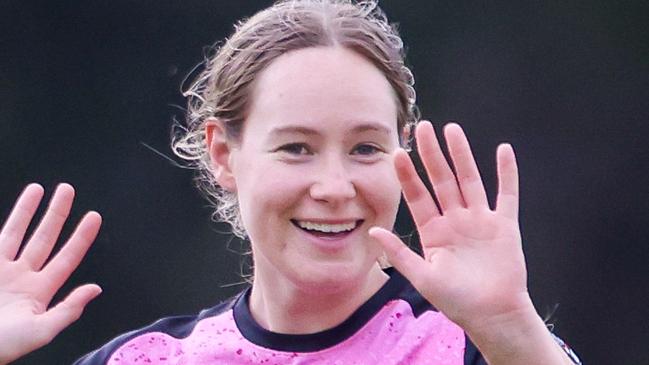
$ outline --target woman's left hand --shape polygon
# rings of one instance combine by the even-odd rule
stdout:
[[[496,153],[499,185],[496,208],[490,208],[482,181],[468,142],[459,124],[449,124],[443,129],[455,174],[446,161],[430,123],[422,121],[416,129],[418,151],[434,190],[437,204],[418,175],[407,153],[402,150],[396,151],[394,163],[404,196],[416,224],[424,254],[423,258],[411,250],[394,234],[382,228],[372,228],[369,233],[381,243],[390,261],[413,285],[417,290],[439,310],[466,330],[481,327],[518,313],[528,314],[533,309],[526,285],[527,277],[518,222],[518,175],[514,152],[509,144],[500,145]]]

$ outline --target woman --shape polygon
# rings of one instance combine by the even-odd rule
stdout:
[[[76,364],[250,364],[255,363],[410,364],[578,364],[572,352],[550,333],[534,309],[526,285],[526,272],[518,223],[518,177],[513,149],[505,143],[496,150],[499,186],[496,208],[491,210],[466,137],[458,124],[447,125],[443,130],[455,173],[444,158],[431,123],[421,121],[415,129],[417,146],[438,202],[429,194],[405,151],[416,116],[412,74],[404,65],[402,41],[374,3],[355,4],[348,1],[308,0],[280,2],[245,21],[215,55],[189,90],[188,124],[173,143],[176,154],[193,162],[198,169],[200,186],[215,200],[217,214],[251,242],[254,269],[252,286],[236,297],[193,316],[165,318],[145,328],[124,335],[79,360]],[[44,218],[18,260],[18,248],[43,193],[42,188],[30,184],[21,196],[0,235],[0,308],[3,320],[0,324],[0,363],[6,363],[45,343],[79,316],[84,306],[101,292],[95,284],[80,287],[61,303],[46,312],[49,301],[77,265],[99,230],[100,216],[92,211],[84,218],[66,246],[46,267],[42,267],[72,205],[73,189],[66,184],[59,187]],[[402,192],[414,219],[423,245],[424,258],[411,251],[391,232]],[[379,263],[384,256],[395,269],[384,269]]]

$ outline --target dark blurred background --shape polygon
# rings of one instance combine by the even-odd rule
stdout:
[[[392,20],[398,22],[408,48],[408,59],[417,80],[418,102],[424,116],[441,125],[447,120],[458,120],[467,131],[493,199],[495,186],[494,150],[499,142],[511,141],[518,154],[521,179],[521,223],[529,270],[529,286],[540,314],[547,314],[558,304],[553,320],[557,332],[590,364],[649,364],[649,307],[649,247],[649,149],[647,145],[649,113],[649,3],[645,1],[392,1],[380,2]],[[65,1],[3,0],[0,6],[0,212],[4,218],[24,185],[37,180],[51,192],[58,182],[71,182],[79,194],[66,234],[87,209],[99,210],[106,220],[101,233],[89,255],[60,295],[82,282],[97,282],[105,289],[102,297],[90,304],[81,320],[66,330],[49,345],[14,364],[68,364],[117,335],[166,315],[196,312],[240,291],[243,243],[228,236],[226,226],[211,222],[207,203],[193,187],[191,171],[177,168],[144,145],[170,155],[169,134],[173,118],[183,119],[180,83],[203,57],[205,47],[230,34],[233,22],[266,6],[271,1]],[[411,227],[402,214],[398,229],[406,233]]]

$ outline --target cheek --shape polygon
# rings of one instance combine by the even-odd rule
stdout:
[[[296,203],[305,190],[306,182],[300,176],[283,169],[275,167],[247,166],[246,171],[237,175],[238,196],[241,213],[246,229],[250,232],[261,228],[252,225],[257,221],[266,227],[269,221],[278,216],[283,218],[284,213],[289,211]]]
[[[392,228],[396,218],[401,195],[401,188],[395,173],[389,164],[384,168],[367,171],[359,176],[357,188],[364,197],[367,203],[375,213],[377,222],[376,223],[386,228]]]

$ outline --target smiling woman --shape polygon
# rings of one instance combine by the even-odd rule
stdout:
[[[387,277],[376,264],[380,249],[368,235],[369,228],[375,226],[391,229],[394,223],[400,196],[400,190],[390,155],[398,147],[397,112],[391,87],[379,70],[360,55],[341,47],[312,47],[288,53],[278,58],[258,77],[240,143],[229,143],[217,119],[208,124],[207,135],[212,161],[224,161],[216,178],[220,185],[237,192],[242,221],[252,244],[255,279],[251,296],[251,303],[273,303],[264,298],[277,295],[278,290],[287,291],[283,296],[302,299],[294,303],[298,306],[315,309],[321,299],[304,294],[344,291],[362,291],[353,295],[344,294],[358,305],[363,302],[384,283]],[[299,229],[293,222],[301,226],[320,227],[351,223],[354,229],[344,234],[325,237],[310,230]],[[350,314],[341,312],[340,318],[326,319],[315,310],[305,323],[314,324],[322,320],[324,328],[330,327]]]
[[[505,143],[497,151],[499,187],[496,209],[491,209],[467,139],[458,124],[447,125],[444,132],[454,170],[445,159],[431,123],[423,122],[416,127],[418,149],[439,205],[421,181],[405,149],[416,114],[412,75],[404,65],[401,40],[375,4],[328,0],[282,1],[239,25],[234,35],[207,62],[207,67],[190,89],[188,123],[174,141],[175,152],[196,164],[200,184],[215,201],[218,214],[232,225],[235,232],[250,239],[255,275],[251,286],[230,300],[192,316],[164,318],[147,327],[125,334],[78,360],[76,365],[133,364],[308,364],[567,364],[580,362],[562,341],[552,335],[535,311],[526,286],[526,271],[518,222],[518,174],[513,148]],[[28,186],[0,235],[0,363],[6,363],[45,343],[81,314],[84,305],[100,292],[93,284],[78,289],[60,305],[45,311],[52,297],[79,262],[98,231],[100,220],[95,213],[89,214],[58,257],[43,266],[70,208],[74,191],[69,185],[58,188],[45,218],[19,258],[15,254],[43,193],[41,187]],[[401,194],[407,202],[422,240],[423,258],[411,251],[392,232]],[[385,253],[395,268],[383,269],[377,261]],[[40,336],[27,336],[38,327]]]
[[[266,91],[254,86],[260,82],[259,77],[276,78],[268,81],[274,84],[278,77],[286,76],[291,79],[280,81],[303,85],[327,72],[330,76],[335,70],[312,69],[299,75],[284,71],[284,75],[264,71],[271,66],[277,58],[298,50],[323,47],[341,47],[351,51],[376,67],[374,72],[381,74],[381,82],[390,85],[390,100],[381,106],[396,107],[397,130],[410,130],[419,116],[415,103],[414,79],[410,70],[405,66],[403,42],[394,28],[388,23],[385,15],[373,1],[356,3],[349,1],[280,1],[272,7],[265,9],[238,25],[237,30],[213,56],[205,61],[205,68],[185,93],[189,100],[187,126],[181,126],[172,146],[177,155],[191,162],[199,173],[197,180],[200,189],[213,198],[218,218],[231,224],[234,233],[242,237],[247,236],[239,215],[237,196],[215,183],[205,138],[205,123],[210,118],[217,118],[222,124],[229,142],[240,142],[242,132],[250,112],[251,103],[266,103],[258,94]],[[338,84],[328,84],[335,89],[356,86],[354,74],[348,73],[345,79],[337,78]],[[285,108],[292,109],[298,104],[283,93],[273,95],[275,102],[282,102]],[[330,90],[310,90],[317,96],[324,96]],[[409,133],[404,135],[403,145],[408,146]],[[329,109],[337,106],[335,102],[324,106]]]

